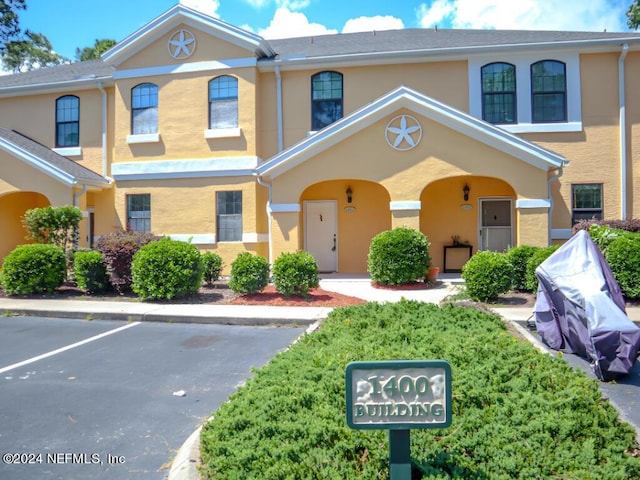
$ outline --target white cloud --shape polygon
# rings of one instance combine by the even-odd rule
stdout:
[[[342,30],[342,33],[362,32],[371,31],[379,31],[386,30],[403,29],[404,27],[402,20],[392,16],[382,16],[364,17],[365,16],[347,20]]]
[[[286,8],[290,10],[301,10],[308,7],[310,3],[310,0],[276,0],[276,6],[279,8]]]
[[[436,25],[455,28],[471,28],[480,29],[487,28],[506,29],[543,30],[626,31],[625,12],[628,7],[627,2],[606,0],[544,0],[436,0],[429,5],[421,4],[417,10],[418,19],[422,27],[432,27]]]
[[[278,8],[275,13],[268,27],[259,31],[258,34],[263,37],[268,39],[323,35],[338,33],[337,30],[329,29],[323,25],[315,23],[311,23],[303,13],[290,11],[286,8]]]
[[[219,0],[180,0],[179,3],[188,7],[199,11],[206,14],[213,16],[218,17],[217,11],[219,7]]]
[[[269,3],[270,3],[271,0],[245,0],[246,3],[255,8],[261,8]]]

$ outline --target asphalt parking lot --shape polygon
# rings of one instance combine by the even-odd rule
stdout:
[[[302,328],[286,328],[79,320],[30,317],[1,317],[0,323],[0,477],[4,480],[35,478],[60,479],[165,479],[175,453],[187,438],[251,373],[251,368],[262,366],[304,332]]]

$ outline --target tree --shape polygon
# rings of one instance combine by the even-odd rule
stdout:
[[[75,243],[77,237],[79,224],[82,219],[82,211],[76,207],[68,206],[55,207],[47,206],[48,207],[36,208],[27,210],[24,215],[22,221],[28,233],[29,237],[37,243],[48,244],[53,244],[62,248],[66,251],[69,248]]]
[[[18,13],[16,12],[19,10],[24,10],[27,8],[25,0],[0,0],[0,52],[5,49],[3,46],[12,38],[20,34]]]
[[[627,25],[632,29],[637,30],[640,26],[640,0],[634,0],[630,6],[626,14],[627,18]]]
[[[61,56],[52,50],[52,45],[45,35],[33,32],[27,30],[23,38],[18,40],[8,42],[2,52],[2,61],[5,67],[16,73],[64,63],[65,59]]]
[[[81,61],[96,59],[100,58],[101,54],[109,49],[116,44],[116,41],[111,39],[96,39],[94,45],[91,47],[86,47],[82,49],[76,47],[76,60]]]

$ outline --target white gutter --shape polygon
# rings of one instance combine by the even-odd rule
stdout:
[[[277,112],[278,151],[280,153],[283,149],[283,116],[282,93],[282,80],[280,72],[280,65],[277,63],[275,67],[276,81]]]
[[[107,94],[103,87],[102,80],[98,84],[98,88],[102,95],[102,176],[108,179],[107,152],[107,141],[106,137],[107,121]]]
[[[266,182],[259,176],[257,176],[257,182],[261,185],[268,188],[268,199],[266,207],[266,211],[268,218],[268,261],[271,266],[273,265],[273,253],[272,230],[272,217],[271,213],[272,193],[272,184]]]
[[[552,243],[552,229],[553,219],[554,203],[551,191],[551,185],[554,181],[559,179],[563,174],[563,168],[559,167],[557,173],[553,176],[548,179],[548,198],[550,203],[548,215],[548,245],[550,246]]]
[[[620,156],[620,202],[621,204],[620,217],[623,221],[627,219],[627,166],[628,162],[627,145],[627,137],[626,132],[627,128],[626,115],[625,82],[625,67],[624,63],[630,45],[626,42],[623,46],[618,62],[619,96],[619,102]]]
[[[74,193],[73,198],[73,206],[78,207],[79,207],[78,203],[79,197],[86,193],[88,189],[88,185],[84,184],[83,184],[82,188],[83,189],[78,192]]]

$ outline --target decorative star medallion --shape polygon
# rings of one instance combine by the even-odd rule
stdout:
[[[195,51],[196,45],[196,40],[194,35],[190,32],[186,30],[179,30],[170,37],[168,43],[168,49],[171,56],[176,59],[184,59],[190,56]]]
[[[422,135],[422,128],[418,120],[412,116],[408,115],[398,115],[387,124],[385,132],[387,143],[393,148],[400,151],[404,151],[412,149],[420,142]]]

